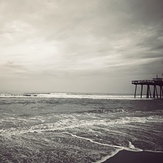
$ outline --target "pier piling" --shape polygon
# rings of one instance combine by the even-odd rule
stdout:
[[[136,83],[135,88],[134,98],[136,98],[137,86],[137,85]]]
[[[143,85],[141,85],[141,93],[140,97],[142,98],[143,92]]]

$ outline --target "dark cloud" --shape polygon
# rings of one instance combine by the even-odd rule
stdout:
[[[141,22],[142,24],[142,22],[146,22],[150,23],[153,22],[157,22],[157,23],[161,21],[162,24],[163,13],[162,9],[163,7],[163,1],[161,0],[142,0],[144,1],[140,0],[132,0],[127,2],[129,3],[131,7],[130,7],[134,14]]]
[[[163,53],[163,45],[159,45],[153,48],[151,49],[154,50],[161,50]],[[162,55],[163,57],[163,54]]]

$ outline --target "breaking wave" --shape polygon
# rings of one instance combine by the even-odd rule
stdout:
[[[18,94],[2,93],[0,95],[1,99],[3,96],[3,98],[7,97],[5,98],[17,97],[21,98],[22,97],[29,97],[27,98],[31,97],[46,98],[67,98],[84,99],[126,99],[131,100],[131,99],[133,100],[134,99],[132,95],[109,95],[105,94],[107,95],[97,94],[83,94],[67,93],[32,93]],[[137,98],[136,100],[138,100]]]

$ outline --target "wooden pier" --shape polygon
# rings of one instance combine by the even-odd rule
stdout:
[[[132,84],[136,85],[135,86],[134,98],[136,98],[137,94],[137,86],[141,86],[140,89],[140,97],[141,99],[144,93],[143,90],[144,86],[146,87],[146,98],[161,98],[159,99],[163,98],[163,79],[161,78],[153,78],[153,80],[134,80],[133,79]]]

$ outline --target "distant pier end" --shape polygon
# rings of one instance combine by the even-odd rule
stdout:
[[[140,89],[140,97],[141,99],[144,93],[143,91],[144,85],[146,88],[146,92],[145,90],[146,98],[163,98],[163,78],[160,78],[156,77],[158,78],[153,78],[153,80],[134,80],[133,79],[132,84],[135,85],[134,99],[135,97],[136,99],[137,93],[137,86],[138,86],[142,87]]]

